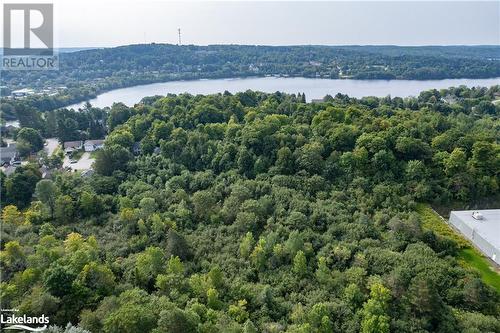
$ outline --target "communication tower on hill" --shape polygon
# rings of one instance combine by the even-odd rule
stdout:
[[[181,43],[181,30],[182,29],[178,28],[178,44],[180,47]]]

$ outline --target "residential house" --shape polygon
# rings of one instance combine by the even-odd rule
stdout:
[[[2,168],[3,173],[7,176],[9,176],[14,173],[17,167],[18,166],[12,165],[10,165],[4,168]]]
[[[8,145],[10,146],[4,147],[0,147],[0,160],[2,165],[7,164],[18,164],[16,163],[20,161],[18,151],[14,142]]]
[[[86,140],[84,144],[84,149],[86,152],[90,152],[95,151],[104,147],[104,140]]]
[[[83,148],[83,141],[67,141],[69,142],[64,142],[64,150],[66,154],[69,154],[76,150],[79,150]]]
[[[48,179],[52,178],[52,177],[54,170],[49,168],[45,166],[43,166],[39,168],[39,170],[42,176],[42,179]]]
[[[11,133],[18,129],[19,128],[15,126],[8,124],[10,125],[0,126],[0,132],[5,135],[6,134]]]

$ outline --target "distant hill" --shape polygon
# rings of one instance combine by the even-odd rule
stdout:
[[[61,48],[54,48],[60,53],[69,53],[81,51],[93,49],[98,49],[95,47],[65,47]],[[3,48],[0,48],[0,54],[3,54]]]
[[[61,53],[68,53],[81,51],[93,49],[98,49],[95,47],[66,47],[64,48],[56,48],[57,51]]]

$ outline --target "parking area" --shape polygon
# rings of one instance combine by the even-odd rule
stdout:
[[[55,138],[47,138],[45,141],[44,150],[47,154],[48,156],[52,155],[59,145],[59,141]]]
[[[73,170],[87,170],[91,168],[94,161],[93,157],[92,159],[89,152],[85,152],[79,160],[75,163],[70,163],[70,158],[66,155],[64,159],[63,166],[64,168],[69,167]]]

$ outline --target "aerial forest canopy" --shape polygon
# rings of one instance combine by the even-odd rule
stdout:
[[[500,295],[474,271],[457,261],[457,243],[423,228],[415,208],[417,203],[468,202],[499,195],[500,147],[500,108],[490,102],[500,93],[499,86],[488,89],[458,89],[424,92],[416,99],[327,97],[323,103],[303,103],[302,96],[251,92],[205,96],[175,95],[151,97],[131,108],[119,103],[106,111],[108,133],[104,148],[96,153],[95,174],[86,178],[77,173],[59,172],[50,180],[40,180],[39,170],[31,165],[20,167],[9,177],[2,174],[3,226],[1,259],[2,283],[0,288],[3,308],[17,308],[23,313],[49,315],[53,324],[64,326],[71,322],[76,332],[110,333],[187,332],[353,332],[500,332]],[[71,117],[70,111],[60,112],[60,116]],[[454,95],[452,103],[443,100]]]

